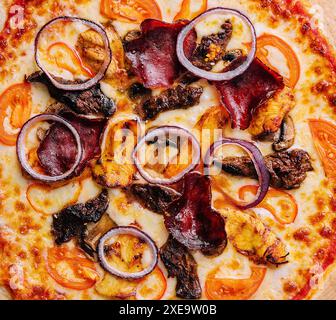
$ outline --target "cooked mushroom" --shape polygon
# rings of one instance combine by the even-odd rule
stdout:
[[[96,249],[98,241],[104,234],[112,228],[116,226],[115,222],[111,219],[107,213],[105,213],[102,217],[98,223],[92,223],[88,224],[86,230],[82,233],[80,238],[79,241],[80,247],[89,255],[94,258],[96,258]]]
[[[289,115],[287,115],[282,122],[281,126],[278,131],[274,138],[274,142],[272,146],[274,151],[281,151],[285,150],[289,148],[294,144],[295,136],[295,128],[293,120]]]

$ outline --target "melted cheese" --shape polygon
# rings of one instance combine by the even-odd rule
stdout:
[[[259,11],[254,1],[209,0],[209,7],[223,6],[241,10],[249,15],[256,28],[257,34],[270,33],[283,38],[296,52],[301,64],[301,78],[295,90],[296,106],[291,113],[296,127],[295,147],[305,149],[312,157],[314,171],[308,173],[307,178],[299,189],[290,192],[295,198],[299,206],[299,213],[295,222],[285,227],[278,224],[267,211],[258,209],[256,213],[285,243],[290,253],[288,264],[275,268],[269,268],[264,281],[253,298],[260,299],[281,299],[288,298],[289,294],[283,290],[286,281],[293,281],[299,286],[304,284],[299,272],[307,270],[313,272],[315,267],[314,254],[320,248],[328,245],[328,240],[321,237],[316,226],[312,226],[312,243],[308,245],[293,238],[293,232],[304,226],[310,226],[310,216],[322,211],[326,212],[325,222],[330,221],[332,215],[328,205],[331,194],[328,190],[323,170],[310,137],[307,119],[323,117],[335,122],[335,115],[324,99],[312,95],[310,90],[317,80],[313,68],[322,67],[321,79],[329,72],[325,68],[323,59],[309,51],[307,41],[299,37],[298,24],[293,20],[282,21],[274,27],[265,10]],[[47,274],[45,261],[46,249],[54,245],[50,232],[51,220],[51,208],[48,201],[44,203],[49,214],[42,214],[33,208],[26,195],[30,181],[23,177],[15,153],[15,148],[0,145],[0,240],[13,252],[0,264],[2,268],[10,266],[10,270],[0,270],[0,274],[9,272],[9,279],[4,285],[9,286],[19,297],[34,296],[31,289],[40,287],[49,292],[51,298],[55,298],[59,295],[68,299],[103,298],[92,288],[83,292],[67,289],[59,285]],[[159,247],[164,244],[168,236],[163,217],[141,207],[138,203],[129,201],[120,189],[109,190],[110,203],[108,214],[120,226],[136,223],[151,236]],[[198,273],[203,288],[207,274],[217,266],[221,266],[221,276],[231,278],[246,278],[251,274],[249,259],[238,253],[230,244],[219,257],[206,257],[198,252],[193,253],[198,265]],[[217,93],[214,87],[203,80],[193,85],[201,85],[205,90],[198,105],[186,110],[173,110],[161,114],[147,126],[179,125],[191,130],[205,111],[209,108],[220,104]],[[10,72],[4,77],[0,78],[0,93],[11,84],[21,82],[25,74],[29,74],[37,70],[33,57],[33,41],[20,43],[14,60],[6,66]],[[59,9],[63,15],[73,14],[99,22],[108,21],[99,14],[99,1],[78,1],[62,5]],[[43,112],[52,101],[45,87],[33,84],[33,115]],[[83,181],[81,191],[77,200],[80,204],[97,195],[101,188],[90,178]],[[181,0],[158,0],[165,21],[171,21],[180,8]],[[69,195],[75,191],[70,183],[57,193],[57,201],[52,208],[59,208],[67,204]],[[288,75],[288,69],[280,53],[271,51],[271,60],[275,67],[284,75]],[[138,26],[137,25],[114,21],[114,26],[121,37]],[[227,136],[251,140],[249,133],[231,129],[228,125],[224,130]],[[239,186],[250,183],[252,180],[229,177],[229,187],[235,191]],[[175,279],[168,279],[166,292],[163,298],[175,298]],[[119,101],[120,94],[106,82],[102,84],[103,92]],[[49,11],[36,16],[36,22],[39,27],[52,18]],[[258,142],[258,146],[264,154],[271,153],[270,143]],[[205,25],[198,30],[199,34],[209,34],[217,31]],[[220,194],[213,191],[213,200],[220,198]],[[39,201],[38,206],[43,206],[41,199],[34,199]],[[4,298],[9,297],[5,291]],[[159,266],[164,270],[161,261]],[[3,290],[0,286],[0,297]],[[117,110],[121,113],[126,110]],[[103,274],[98,265],[99,272]]]

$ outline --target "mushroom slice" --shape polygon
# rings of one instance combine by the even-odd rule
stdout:
[[[274,151],[283,151],[289,148],[294,144],[295,136],[295,128],[293,120],[288,114],[283,120],[280,129],[279,128],[278,133],[275,137],[275,139],[272,145]]]

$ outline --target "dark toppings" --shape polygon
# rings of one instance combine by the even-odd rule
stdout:
[[[189,249],[194,250],[199,250],[208,255],[221,253],[224,249],[227,243],[224,220],[220,214],[211,207],[211,187],[209,177],[204,176],[197,172],[191,172],[184,177],[184,190],[181,198],[171,203],[166,212],[165,219],[165,224],[168,230],[173,237]]]
[[[136,200],[139,201],[142,206],[156,213],[163,214],[166,210],[172,201],[176,200],[182,195],[173,189],[168,187],[150,184],[133,184],[129,189],[129,191]]]
[[[269,155],[264,158],[266,166],[270,174],[271,178],[270,185],[278,188],[291,189],[300,187],[301,183],[305,180],[307,172],[313,170],[310,159],[310,157],[306,151],[298,149],[294,149],[294,150],[275,153]],[[224,171],[234,175],[243,176],[254,178],[257,178],[257,174],[250,158],[246,156],[241,157],[228,157],[224,159],[220,163]]]
[[[176,288],[176,295],[181,298],[188,299],[199,299],[202,293],[200,284],[197,272],[197,265],[195,260],[186,247],[181,244],[172,237],[170,236],[164,246],[160,250],[160,257],[166,268],[168,273],[168,277],[176,277],[177,281]]]
[[[83,204],[77,204],[66,208],[54,215],[53,215],[52,232],[54,236],[56,244],[61,244],[69,241],[73,238],[77,237],[81,237],[86,230],[86,224],[93,222],[98,222],[107,209],[109,203],[108,194],[107,190],[103,190],[96,198],[92,199],[87,202]]]
[[[51,176],[56,176],[65,172],[71,168],[75,161],[77,153],[77,144],[71,132],[63,125],[59,123],[54,123],[50,128],[41,142],[37,152],[40,164],[47,174]],[[106,121],[105,119],[94,119],[90,120],[79,116],[71,112],[61,113],[62,117],[72,124],[77,131],[80,137],[83,149],[83,154],[82,159],[79,165],[75,170],[74,175],[78,175],[82,172],[89,161],[100,154],[100,137],[105,125]]]
[[[178,75],[181,68],[176,55],[176,49],[177,37],[182,28],[186,25],[186,21],[180,21],[171,24],[156,20],[148,19],[141,23],[141,36],[133,38],[125,43],[126,56],[131,63],[133,72],[141,79],[146,88],[166,87],[170,86]]]
[[[186,87],[179,85],[175,87],[167,89],[167,90],[162,92],[160,95],[152,97],[143,103],[142,107],[140,108],[139,112],[141,116],[144,120],[149,120],[153,119],[160,113],[166,111],[178,109],[188,108],[198,104],[201,96],[203,92],[203,88],[199,87],[186,86]]]
[[[265,101],[270,98],[279,90],[283,90],[284,86],[282,77],[262,63],[259,59],[256,58],[245,72],[239,76],[229,81],[217,82],[215,84],[221,96],[222,103],[229,113],[231,118],[231,123],[233,128],[239,128],[243,130],[248,128],[250,124],[253,112]]]
[[[71,109],[80,114],[91,115],[100,115],[109,116],[113,115],[116,109],[114,101],[110,99],[102,92],[100,88],[100,84],[97,84],[91,88],[83,91],[67,91],[56,88],[51,82],[49,78],[42,72],[36,72],[28,77],[26,81],[33,82],[38,82],[43,84],[47,86],[49,92],[52,98],[69,106]]]

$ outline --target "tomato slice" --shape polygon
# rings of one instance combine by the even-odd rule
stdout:
[[[11,146],[15,146],[18,133],[11,133],[6,130],[6,122],[14,129],[20,129],[23,125],[29,118],[31,113],[32,107],[31,85],[27,83],[21,83],[19,84],[15,84],[10,87],[4,91],[0,97],[0,142],[6,145]]]
[[[288,78],[284,77],[285,84],[293,89],[295,87],[300,77],[300,63],[298,58],[296,54],[293,50],[285,41],[278,37],[274,35],[268,34],[264,34],[257,38],[257,51],[256,55],[263,63],[269,66],[273,69],[279,73],[279,72],[270,62],[268,58],[268,52],[266,47],[269,46],[276,48],[285,56],[290,74]]]
[[[205,283],[205,292],[208,299],[213,300],[247,300],[256,292],[263,281],[267,269],[264,267],[251,266],[251,276],[246,279],[239,279],[219,278],[215,278],[218,272],[219,266],[213,271],[208,274]]]
[[[100,9],[101,14],[111,19],[115,19],[120,21],[132,23],[140,23],[144,20],[150,18],[155,19],[162,20],[162,16],[160,8],[155,0],[101,0]]]
[[[83,74],[92,78],[93,78],[95,74],[89,67],[85,65],[77,51],[69,46],[63,42],[56,42],[51,45],[48,49],[48,55],[50,59],[54,60],[56,64],[59,68],[64,69],[68,71],[74,75],[77,74]],[[66,58],[70,58],[71,63],[69,65],[69,60],[68,62]]]
[[[313,137],[313,141],[319,157],[322,162],[325,173],[328,178],[335,181],[336,175],[336,126],[328,121],[317,119],[310,119],[309,122],[310,129]]]
[[[162,271],[159,267],[156,267],[155,269],[140,282],[137,288],[136,297],[137,300],[160,300],[163,296],[166,290],[167,286],[167,282],[165,277]]]
[[[98,279],[98,274],[92,261],[88,260],[82,252],[76,248],[70,249],[67,247],[64,246],[60,247],[48,248],[47,267],[48,272],[53,279],[62,286],[68,288],[78,290],[83,290],[91,288],[95,284]]]
[[[298,211],[298,207],[294,197],[290,194],[284,191],[270,188],[265,198],[257,207],[263,208],[269,211],[279,223],[284,224],[289,224],[295,221]],[[247,185],[239,188],[239,198],[242,200],[246,200],[248,193],[253,193],[251,194],[256,195],[258,190],[258,185]]]
[[[174,21],[176,21],[182,19],[186,19],[191,20],[193,19],[207,10],[208,2],[207,0],[202,0],[202,2],[199,8],[200,9],[192,10],[193,5],[192,4],[192,0],[183,0],[180,11],[177,14],[174,19]]]

